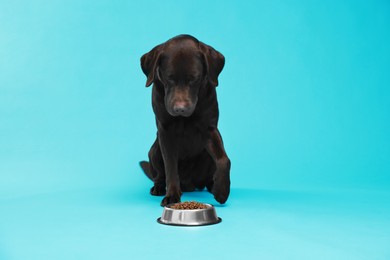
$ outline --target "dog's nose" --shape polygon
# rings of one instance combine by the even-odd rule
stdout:
[[[173,107],[173,110],[175,114],[182,115],[187,114],[190,109],[190,106],[187,105],[186,102],[176,102]]]

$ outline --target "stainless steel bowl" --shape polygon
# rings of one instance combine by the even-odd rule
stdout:
[[[215,224],[219,223],[223,220],[217,216],[214,206],[210,204],[205,204],[207,209],[185,209],[187,210],[179,209],[175,209],[171,208],[172,204],[164,207],[164,209],[161,217],[157,219],[158,223],[167,225],[186,226],[198,226]]]

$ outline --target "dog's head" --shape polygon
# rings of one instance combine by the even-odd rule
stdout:
[[[171,39],[164,43],[157,46],[141,57],[141,68],[147,77],[146,86],[148,87],[154,82],[164,87],[165,95],[165,106],[169,114],[173,116],[183,116],[187,117],[191,115],[195,109],[198,99],[198,95],[200,88],[209,86],[215,88],[218,84],[218,76],[223,69],[225,60],[223,55],[211,47],[188,35],[181,35]]]

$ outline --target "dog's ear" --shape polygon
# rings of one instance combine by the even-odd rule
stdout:
[[[153,82],[155,78],[155,75],[159,58],[160,57],[163,46],[163,44],[160,44],[152,49],[151,51],[145,54],[141,57],[141,67],[145,75],[147,76],[146,87],[149,87]]]
[[[212,86],[218,86],[218,77],[221,72],[223,68],[225,63],[225,59],[223,55],[210,46],[205,44],[201,42],[199,42],[199,47],[204,56],[207,70],[207,75],[208,79]]]

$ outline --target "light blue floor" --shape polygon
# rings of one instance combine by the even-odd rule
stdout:
[[[149,186],[146,180],[140,185],[134,185],[73,190],[0,199],[0,259],[147,259],[178,259],[184,257],[190,259],[284,259],[390,259],[390,193],[383,192],[330,191],[326,192],[292,191],[233,188],[230,200],[225,206],[217,206],[217,213],[224,220],[220,224],[203,227],[176,227],[161,225],[156,222],[162,211],[158,204],[161,198],[149,196],[147,191]],[[212,196],[206,192],[184,193],[183,200],[193,200],[214,203]]]

